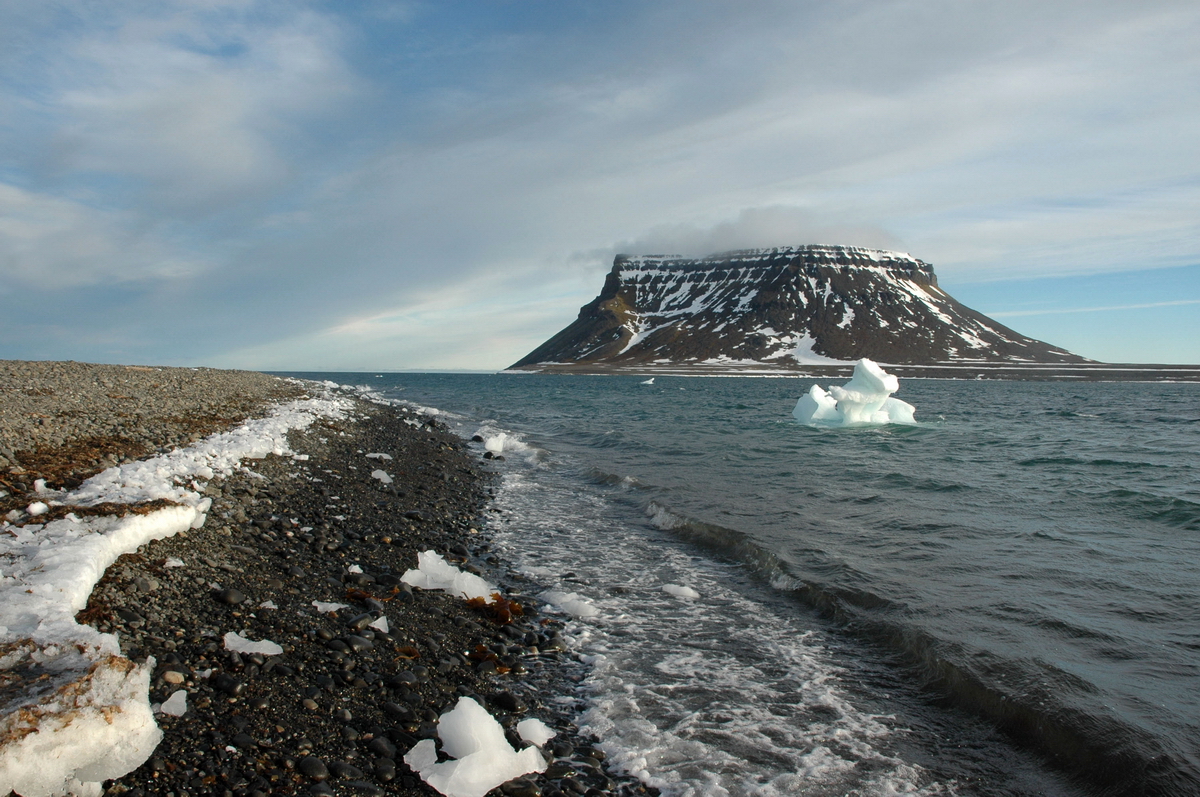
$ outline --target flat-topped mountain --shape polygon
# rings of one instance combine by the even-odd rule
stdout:
[[[523,369],[553,363],[608,366],[759,364],[787,371],[802,365],[867,358],[884,363],[929,364],[985,362],[1082,363],[1090,361],[1065,350],[1022,335],[961,304],[939,288],[932,266],[906,254],[852,247],[810,246],[735,251],[697,259],[656,255],[618,255],[598,297],[580,309],[579,318],[511,367]]]

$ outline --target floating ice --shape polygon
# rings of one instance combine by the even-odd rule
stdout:
[[[832,386],[828,392],[815,385],[797,401],[792,415],[799,421],[809,425],[843,426],[854,425],[882,425],[892,423],[914,424],[914,406],[889,396],[900,388],[897,378],[887,373],[874,362],[865,358],[856,363],[852,379],[842,387]]]
[[[187,707],[187,691],[182,689],[174,692],[167,700],[163,702],[159,708],[159,712],[169,715],[178,717],[186,715]]]
[[[545,772],[547,765],[537,747],[528,747],[518,752],[506,740],[502,726],[472,698],[461,697],[455,708],[439,717],[438,734],[444,751],[455,760],[438,763],[435,742],[431,739],[421,740],[402,758],[408,766],[420,775],[425,782],[447,797],[480,797],[501,784],[525,774]]]
[[[254,641],[243,637],[235,632],[227,632],[224,636],[224,644],[226,649],[238,653],[252,654],[257,653],[265,655],[279,655],[283,653],[283,648],[278,644],[268,640]]]
[[[387,473],[380,469],[376,469],[369,475],[385,484],[391,484],[395,480]]]
[[[430,550],[418,554],[418,568],[408,570],[401,576],[401,581],[415,587],[432,590],[442,590],[467,599],[478,598],[491,602],[493,593],[498,592],[498,588],[488,583],[478,576],[462,571],[446,562],[443,557]]]
[[[639,384],[648,385],[652,385],[654,382],[654,377],[652,377],[642,382]]]
[[[541,593],[540,598],[550,604],[564,611],[577,617],[589,617],[596,616],[600,613],[587,599],[573,592],[565,592],[552,590]]]
[[[672,595],[683,598],[695,599],[700,597],[700,593],[690,587],[673,584],[663,584],[662,590]]]
[[[500,432],[493,436],[485,438],[485,449],[494,453],[503,453],[505,444],[508,438],[508,433]]]
[[[517,723],[516,729],[520,738],[539,747],[543,745],[557,734],[540,720],[535,718],[528,718]]]

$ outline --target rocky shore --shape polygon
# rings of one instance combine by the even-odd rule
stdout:
[[[542,613],[535,587],[508,569],[489,549],[486,520],[493,466],[430,417],[357,399],[348,418],[323,420],[288,438],[293,454],[246,462],[242,471],[203,486],[212,503],[204,526],[144,545],[109,568],[76,619],[119,637],[123,654],[136,662],[154,659],[149,699],[159,705],[184,690],[187,709],[183,716],[157,715],[165,737],[143,766],[104,786],[107,794],[186,796],[196,795],[437,794],[402,762],[403,754],[421,739],[436,737],[438,717],[464,696],[473,698],[500,722],[514,748],[525,746],[514,731],[517,721],[536,716],[558,734],[543,746],[547,772],[510,781],[498,790],[512,796],[646,793],[640,782],[605,771],[603,754],[575,731],[573,681],[583,673],[566,648],[559,619]],[[189,442],[263,410],[271,402],[316,388],[259,374],[48,363],[0,363],[0,450],[3,511],[20,513],[39,478],[52,488],[77,482],[115,461]],[[503,601],[476,606],[441,592],[412,589],[399,578],[428,549],[500,586]],[[230,652],[225,640],[228,633],[281,646],[280,655]],[[88,401],[99,391],[110,403]]]

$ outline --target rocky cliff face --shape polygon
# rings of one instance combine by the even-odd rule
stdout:
[[[924,364],[977,361],[1058,363],[1087,362],[1084,358],[1018,333],[966,307],[938,288],[932,266],[906,254],[850,247],[806,246],[730,252],[695,260],[672,256],[618,256],[599,296],[583,308],[574,322],[514,365],[514,369],[548,363],[615,365],[758,363],[786,369],[800,365],[869,358],[883,363]]]

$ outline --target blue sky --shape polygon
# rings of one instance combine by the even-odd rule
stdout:
[[[264,0],[0,1],[0,357],[282,369],[485,369],[506,367],[566,324],[598,291],[615,252],[670,251],[699,254],[749,246],[838,243],[896,249],[933,263],[942,286],[963,302],[1031,335],[1105,361],[1200,362],[1200,5],[1193,2],[966,2],[962,0],[600,3],[520,1],[424,2]]]

